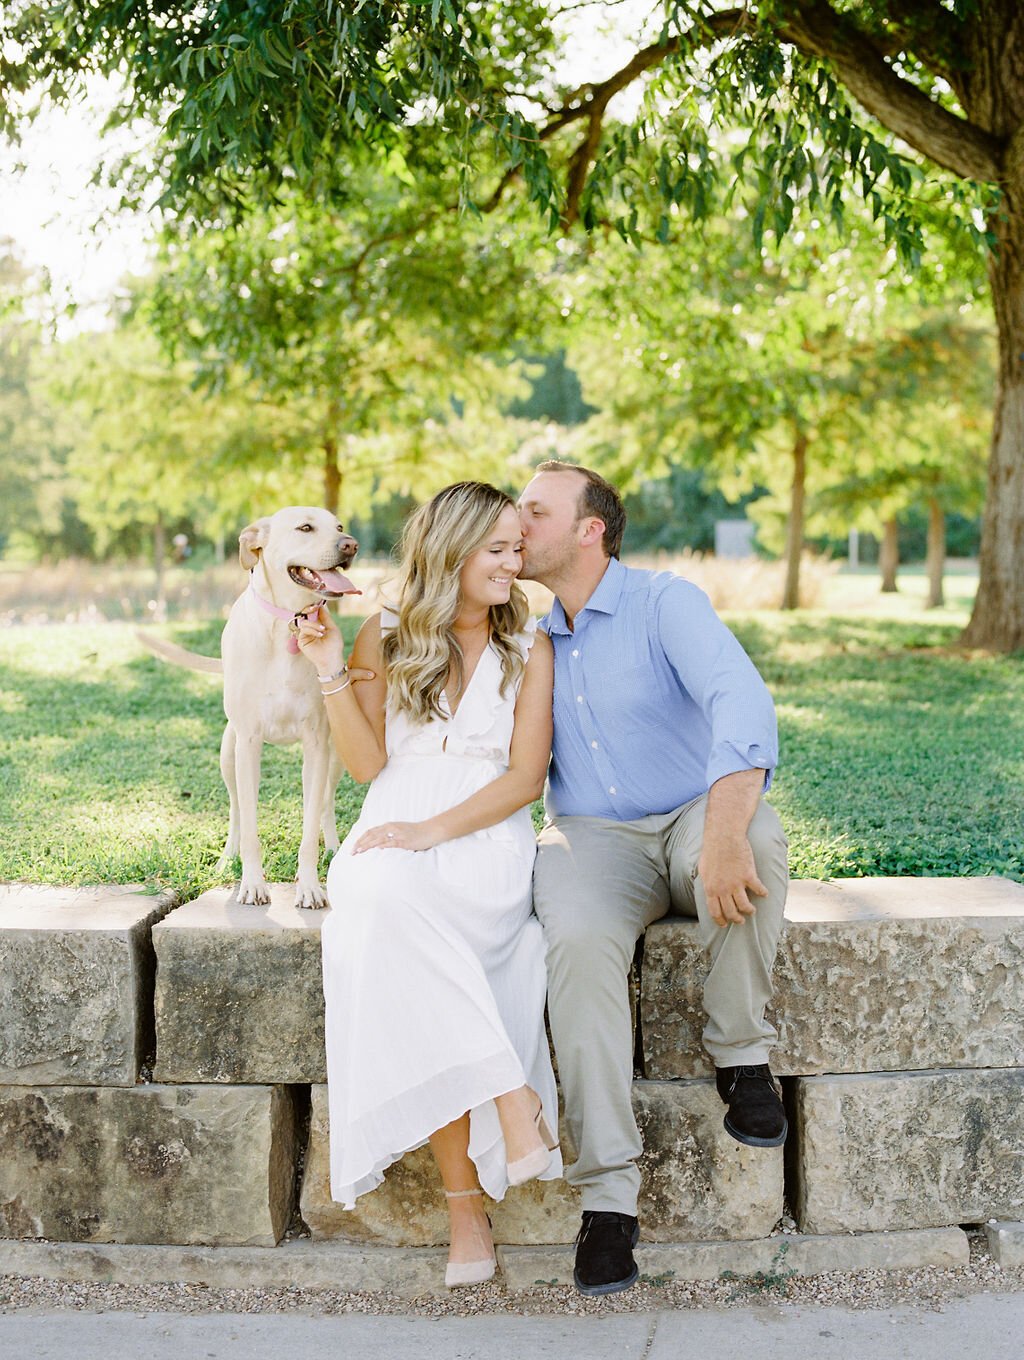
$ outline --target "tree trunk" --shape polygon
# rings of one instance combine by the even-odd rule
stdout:
[[[928,502],[929,516],[927,547],[927,564],[928,586],[927,608],[941,607],[945,604],[943,582],[946,554],[946,535],[945,514],[937,498],[931,497]]]
[[[989,267],[999,346],[998,373],[985,511],[983,520],[978,589],[971,618],[962,640],[968,646],[1011,652],[1024,648],[1024,182],[1013,199],[1008,193],[1004,201],[1005,219],[997,211],[989,226],[998,238],[997,254],[990,257]]]
[[[166,531],[162,516],[158,515],[153,530],[153,562],[155,577],[155,602],[156,606],[155,617],[161,622],[166,616],[165,576],[166,554]]]
[[[988,0],[966,25],[965,110],[973,122],[1005,140],[1007,147],[1000,184],[1001,200],[987,223],[997,242],[987,263],[998,338],[998,370],[986,504],[983,518],[979,584],[971,619],[961,640],[969,646],[1010,652],[1024,648],[1024,141],[1019,130],[1024,119],[1024,16],[1018,0]]]
[[[801,553],[803,548],[807,436],[801,428],[797,432],[793,448],[793,472],[790,508],[787,527],[785,586],[781,606],[783,610],[796,609],[799,604],[799,580]]]
[[[339,514],[341,481],[340,469],[338,463],[338,443],[333,435],[326,436],[323,443],[324,457],[324,507],[336,516]]]
[[[898,525],[896,518],[891,518],[884,523],[879,562],[882,576],[881,592],[886,593],[898,592],[897,569],[899,564]]]

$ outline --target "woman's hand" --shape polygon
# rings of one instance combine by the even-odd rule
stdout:
[[[332,675],[341,670],[345,663],[344,646],[340,632],[326,607],[322,603],[314,616],[301,615],[294,632],[299,649],[315,666],[319,675]]]
[[[443,838],[430,820],[418,822],[389,822],[368,830],[358,839],[353,848],[353,854],[376,848],[394,848],[415,851],[427,850],[440,843]]]

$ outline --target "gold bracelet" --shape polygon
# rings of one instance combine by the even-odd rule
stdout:
[[[321,690],[321,694],[325,697],[336,694],[347,688],[351,685],[351,679],[347,679],[343,684],[332,690]]]

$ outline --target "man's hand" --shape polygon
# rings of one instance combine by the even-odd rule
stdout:
[[[764,781],[764,770],[750,769],[723,776],[712,785],[708,797],[701,856],[698,862],[698,874],[703,884],[710,915],[717,925],[741,924],[756,910],[748,895],[765,896],[768,890],[758,876],[752,850],[746,833],[758,805]]]
[[[720,928],[730,924],[743,924],[746,917],[754,913],[755,907],[748,895],[765,896],[768,890],[758,876],[750,844],[745,834],[736,838],[716,837],[706,829],[704,843],[698,865],[698,874],[703,884],[710,915]]]

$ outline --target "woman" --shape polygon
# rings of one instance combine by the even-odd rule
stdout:
[[[516,583],[523,551],[518,514],[512,500],[490,485],[465,481],[444,489],[412,517],[405,532],[397,609],[368,618],[353,645],[351,673],[344,665],[340,635],[326,611],[299,631],[299,646],[317,666],[336,749],[354,778],[371,782],[360,817],[333,860],[326,883],[332,909],[322,929],[333,1197],[350,1208],[403,1153],[429,1140],[448,1199],[452,1233],[446,1284],[478,1283],[493,1276],[496,1259],[481,1193],[500,1200],[509,1184],[562,1174],[552,1129],[557,1127],[556,1092],[543,1021],[545,970],[541,927],[530,911],[535,842],[528,805],[542,790],[551,746],[552,647],[528,615],[525,597]]]

